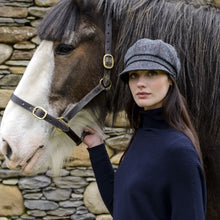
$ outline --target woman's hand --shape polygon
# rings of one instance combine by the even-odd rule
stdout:
[[[99,134],[95,131],[91,129],[86,128],[86,130],[85,128],[82,134],[82,139],[83,143],[85,143],[89,148],[94,147],[103,143],[103,141]]]

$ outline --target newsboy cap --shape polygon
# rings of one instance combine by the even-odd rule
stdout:
[[[143,70],[160,70],[164,71],[175,79],[179,75],[180,69],[180,62],[175,49],[173,46],[161,40],[153,40],[145,38],[138,40],[135,44],[130,47],[125,55],[124,62],[125,69],[118,75],[122,80],[126,82],[128,81],[128,72],[132,71]]]

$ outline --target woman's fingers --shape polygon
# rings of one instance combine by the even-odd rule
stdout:
[[[91,129],[87,128],[82,132],[81,138],[84,143],[89,147],[93,147],[98,145],[104,142],[103,141],[102,139],[97,132]]]
[[[84,139],[85,137],[86,136],[91,134],[91,132],[87,131],[84,130],[82,133],[81,138]]]
[[[82,140],[83,138],[84,140],[85,136],[90,135],[95,133],[95,131],[91,129],[87,128],[85,128],[82,133],[81,136]]]

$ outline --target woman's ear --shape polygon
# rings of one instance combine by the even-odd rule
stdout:
[[[172,80],[169,76],[168,81],[170,86],[174,85],[173,84]]]

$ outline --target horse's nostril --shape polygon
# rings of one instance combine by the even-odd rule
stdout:
[[[6,157],[10,160],[12,153],[11,146],[10,148],[9,144],[7,144],[6,155]]]
[[[31,158],[30,158],[25,162],[28,164],[30,162]]]
[[[17,169],[21,169],[23,167],[21,165],[17,165],[16,167]]]
[[[7,141],[3,138],[2,139],[2,152],[10,161],[12,154],[12,150],[10,146]]]

